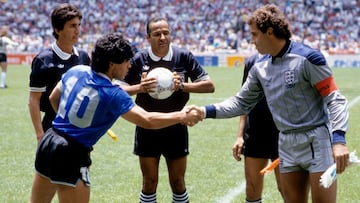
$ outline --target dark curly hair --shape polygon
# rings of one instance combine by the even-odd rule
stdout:
[[[111,62],[119,64],[133,57],[134,54],[132,48],[131,44],[128,40],[124,39],[123,35],[116,33],[112,33],[103,36],[97,40],[93,51],[91,57],[91,65],[92,69],[96,72],[106,73],[108,71],[110,63]]]
[[[271,4],[268,4],[254,11],[248,20],[247,24],[251,25],[255,23],[257,27],[262,33],[266,33],[269,27],[273,28],[273,32],[276,37],[280,39],[290,39],[291,37],[290,25],[289,24],[281,10],[275,5]]]
[[[80,21],[82,18],[82,14],[80,10],[75,6],[68,3],[62,3],[64,4],[59,4],[52,12],[51,17],[51,21],[53,29],[54,29],[52,35],[57,39],[59,38],[58,34],[56,34],[55,29],[59,30],[63,30],[65,23],[77,17],[78,17]]]

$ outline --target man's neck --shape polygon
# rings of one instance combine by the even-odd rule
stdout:
[[[269,54],[273,57],[279,56],[277,55],[281,54],[282,51],[286,44],[287,40],[285,39],[279,39],[277,40],[273,43],[273,47],[272,51],[273,49],[272,53]]]
[[[59,40],[57,40],[56,43],[59,48],[64,52],[70,54],[74,53],[73,52],[73,44],[69,43],[64,43]]]

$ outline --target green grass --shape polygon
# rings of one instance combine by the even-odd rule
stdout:
[[[0,89],[0,202],[11,203],[27,202],[30,194],[34,170],[33,165],[36,147],[36,139],[28,111],[28,86],[30,66],[10,66],[8,72],[8,89]],[[196,203],[211,202],[216,202],[234,188],[244,181],[243,162],[236,162],[232,156],[232,145],[236,135],[238,118],[217,120],[208,119],[190,128],[190,152],[186,176],[186,182],[191,201]],[[136,156],[132,154],[134,125],[120,118],[112,128],[118,135],[120,139],[116,142],[112,141],[108,136],[104,136],[94,148],[92,154],[93,164],[91,168],[91,178],[92,182],[91,195],[91,202],[138,202],[138,198],[141,187],[141,174]],[[241,86],[242,74],[242,68],[206,68],[216,85],[216,92],[212,94],[192,94],[189,104],[202,105],[221,101],[226,98],[235,94]],[[338,177],[338,202],[356,202],[360,201],[359,166],[354,166]],[[339,87],[350,102],[360,95],[360,85],[358,81],[360,77],[360,69],[334,69],[334,74]],[[360,140],[358,135],[360,118],[360,105],[356,104],[350,107],[350,127],[347,137],[349,149],[360,151],[357,144]],[[159,185],[157,194],[159,203],[171,201],[171,193],[169,187],[166,167],[163,160],[161,160]],[[281,198],[277,191],[273,175],[267,175],[266,178],[263,198],[264,202],[281,202]],[[244,203],[244,193],[240,193],[232,203]],[[56,197],[53,202],[57,202]]]

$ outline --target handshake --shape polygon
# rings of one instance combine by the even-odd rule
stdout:
[[[195,105],[188,105],[190,106],[185,106],[181,111],[183,114],[184,112],[184,118],[183,118],[181,123],[184,125],[190,126],[194,126],[196,124],[200,121],[202,121],[205,117],[205,108],[199,107]]]

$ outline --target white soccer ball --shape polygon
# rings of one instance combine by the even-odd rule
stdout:
[[[174,91],[173,86],[174,88],[173,74],[169,69],[161,67],[156,67],[158,68],[153,69],[147,74],[147,78],[151,77],[156,78],[157,82],[157,84],[155,88],[153,88],[154,92],[149,92],[149,95],[154,98],[159,100],[168,98],[172,95]]]

